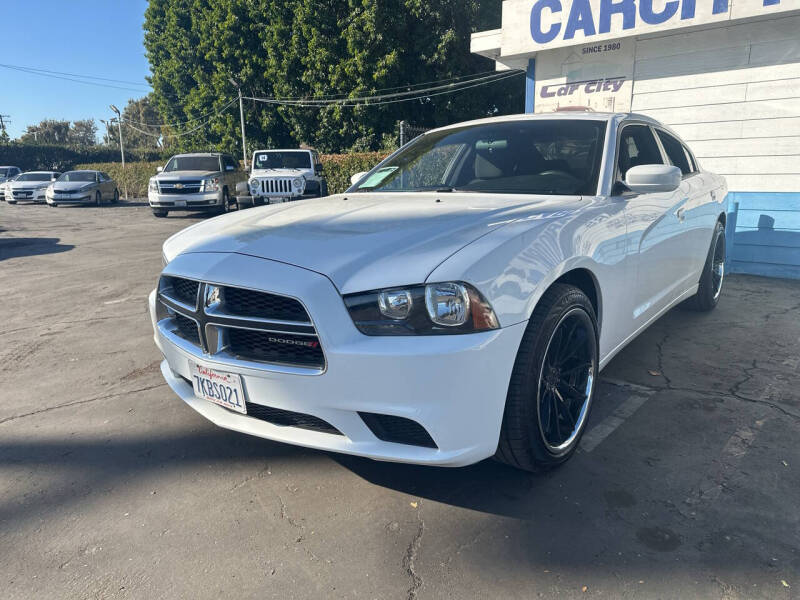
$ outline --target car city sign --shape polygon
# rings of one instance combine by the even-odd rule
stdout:
[[[571,96],[577,93],[581,93],[587,95],[601,93],[612,94],[620,91],[627,77],[617,77],[615,78],[606,78],[598,79],[554,85],[545,85],[541,87],[540,94],[541,98],[547,98]]]
[[[691,26],[735,20],[800,9],[800,0],[696,0],[506,0],[503,10],[502,56],[511,56],[549,49]]]

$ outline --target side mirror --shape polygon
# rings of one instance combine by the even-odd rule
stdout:
[[[157,173],[162,173],[164,169],[164,168],[160,166],[158,167],[157,168]]]
[[[315,165],[315,171],[316,175],[320,175],[324,174],[324,167],[322,164],[319,164]]]
[[[682,178],[682,173],[680,169],[674,166],[652,164],[633,167],[627,171],[624,184],[632,191],[638,193],[647,193],[670,192],[677,190],[681,184]]]
[[[52,176],[50,180],[51,182],[55,182],[57,179],[57,177],[56,176]]]
[[[351,181],[351,185],[354,185],[358,183],[367,173],[368,172],[360,172],[353,175],[350,180]]]

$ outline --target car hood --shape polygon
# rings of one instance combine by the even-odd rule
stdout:
[[[165,172],[159,173],[155,178],[159,180],[177,180],[181,181],[194,180],[217,176],[221,175],[220,171],[173,171],[171,172]]]
[[[96,182],[55,182],[54,185],[54,191],[71,191],[83,189],[85,187],[87,189],[96,185]]]
[[[320,273],[330,278],[342,294],[388,287],[422,283],[439,264],[468,244],[498,228],[517,220],[579,204],[581,197],[529,196],[418,193],[414,194],[353,194],[274,205],[231,214],[196,224],[170,238],[164,245],[165,256],[170,260],[179,254],[189,252],[211,252],[238,253],[287,263]]]

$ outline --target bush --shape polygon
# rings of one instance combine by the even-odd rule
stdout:
[[[121,163],[89,163],[76,165],[76,169],[100,170],[106,173],[116,181],[122,195],[127,194],[129,198],[141,198],[147,196],[149,179],[157,174],[157,168],[165,163],[161,161],[127,163],[123,171]]]
[[[350,180],[351,176],[357,173],[370,170],[386,157],[386,153],[376,152],[360,153],[329,155],[321,155],[330,194],[336,194],[344,192],[351,185]]]
[[[149,179],[155,175],[159,166],[163,166],[165,161],[137,162],[127,163],[124,172],[119,162],[91,162],[77,165],[73,168],[98,170],[106,172],[118,183],[120,190],[124,194],[127,186],[128,197],[146,197]],[[324,166],[330,194],[343,193],[350,185],[350,177],[356,173],[370,170],[385,157],[385,153],[360,153],[336,155],[322,155],[321,158]]]
[[[120,157],[119,149],[103,147],[70,147],[62,146],[12,143],[0,145],[0,165],[6,165],[17,166],[24,171],[37,170],[45,170],[66,171],[75,168],[78,164],[95,163],[108,163],[118,161]],[[145,161],[155,161],[163,158],[161,151],[126,149],[126,159],[132,162]]]

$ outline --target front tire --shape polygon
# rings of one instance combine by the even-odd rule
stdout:
[[[726,242],[725,229],[721,222],[717,222],[710,247],[702,273],[697,294],[686,301],[686,308],[701,312],[708,312],[714,310],[718,304],[722,292],[725,274]]]
[[[95,199],[95,206],[100,206],[102,202],[102,196],[100,191],[99,190],[96,194]]]
[[[168,210],[162,209],[154,209],[152,210],[154,217],[159,218],[165,218],[168,216],[169,212]]]
[[[119,190],[117,189],[115,189],[112,201],[113,204],[117,204],[119,201]]]
[[[328,190],[327,181],[323,180],[320,185],[319,197],[322,198],[322,197],[326,197],[329,195]]]
[[[529,471],[540,472],[562,464],[575,452],[586,427],[599,371],[598,329],[595,312],[590,300],[581,290],[570,285],[555,284],[543,295],[530,320],[519,349],[511,377],[496,458],[514,467]]]
[[[14,200],[6,200],[7,204],[12,205],[16,204],[17,202]]]

